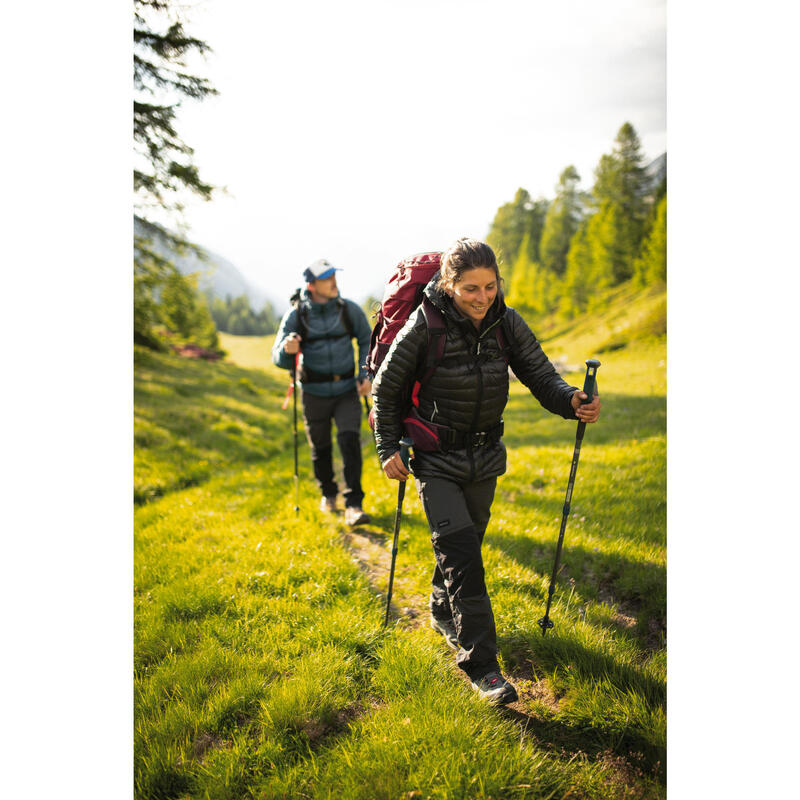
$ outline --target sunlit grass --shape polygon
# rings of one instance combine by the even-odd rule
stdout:
[[[506,420],[509,471],[500,480],[484,549],[503,665],[521,689],[517,709],[496,710],[481,704],[454,665],[452,653],[427,625],[425,604],[433,562],[427,526],[415,491],[406,493],[394,600],[419,612],[382,627],[387,575],[377,568],[367,575],[344,543],[342,520],[319,515],[304,435],[300,437],[300,514],[294,515],[291,409],[280,411],[288,375],[269,364],[270,337],[246,337],[252,341],[222,342],[230,362],[206,364],[137,350],[136,380],[135,649],[135,782],[137,798],[274,798],[524,797],[655,798],[664,796],[665,710],[665,359],[663,339],[653,338],[599,355],[603,419],[586,430],[551,618],[556,626],[544,638],[540,629],[575,435],[575,425],[546,413],[520,384],[513,384]],[[381,475],[364,426],[364,483],[373,539],[389,549],[398,487]],[[547,353],[580,367],[599,340],[580,328],[577,333],[544,343]],[[582,368],[566,378],[581,386]]]

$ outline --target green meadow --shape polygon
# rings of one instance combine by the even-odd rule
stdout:
[[[289,375],[270,364],[271,337],[220,337],[228,358],[211,363],[135,349],[134,592],[134,777],[136,798],[388,798],[662,798],[666,796],[666,360],[664,292],[621,290],[604,315],[537,331],[550,358],[564,366],[566,380],[582,387],[586,357],[600,358],[601,420],[586,428],[548,635],[541,628],[577,426],[544,411],[525,388],[514,381],[505,417],[508,472],[501,478],[484,546],[486,577],[496,617],[502,667],[519,688],[520,702],[498,710],[480,701],[455,666],[453,653],[428,626],[427,595],[433,560],[425,516],[411,484],[405,499],[390,624],[382,629],[397,490],[380,472],[366,421],[363,430],[365,506],[372,524],[349,530],[341,518],[321,515],[301,421],[299,513],[295,513],[292,406],[281,410]]]

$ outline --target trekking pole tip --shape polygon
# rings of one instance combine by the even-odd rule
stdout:
[[[547,615],[539,620],[537,624],[542,628],[542,632],[543,636],[546,634],[547,630],[554,627],[554,624]]]

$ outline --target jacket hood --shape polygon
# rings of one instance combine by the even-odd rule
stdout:
[[[475,330],[470,321],[459,312],[452,299],[438,284],[440,274],[438,270],[431,278],[424,290],[424,294],[434,306],[440,310],[444,316],[459,324],[469,322],[470,330]],[[482,322],[481,329],[505,315],[507,309],[502,290],[498,289],[497,295]]]

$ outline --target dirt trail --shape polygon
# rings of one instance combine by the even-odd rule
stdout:
[[[391,534],[364,526],[342,531],[341,536],[356,563],[365,575],[375,594],[380,594],[381,601],[385,604],[391,565],[391,553],[392,539]],[[404,627],[420,627],[427,622],[428,597],[412,590],[412,581],[407,577],[408,567],[396,562],[390,610],[390,620],[398,618]]]
[[[385,601],[391,564],[392,535],[366,526],[341,531],[342,540],[365,575],[372,589]],[[409,568],[396,564],[389,620],[398,620],[401,626],[411,628],[425,627],[428,623],[428,597],[412,590],[410,579],[403,574]],[[505,707],[515,717],[523,722],[523,731],[530,719],[529,711],[525,702],[536,701],[554,711],[558,708],[557,702],[544,681],[531,680],[531,675],[524,674],[514,675],[509,673],[509,677],[519,686],[520,702],[510,704]],[[469,680],[464,672],[456,668],[456,673],[469,685]]]

